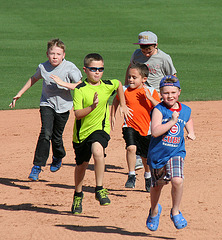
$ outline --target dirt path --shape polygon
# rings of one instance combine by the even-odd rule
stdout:
[[[72,113],[65,130],[64,139],[67,155],[64,159],[63,166],[57,173],[50,173],[48,164],[40,175],[40,182],[30,182],[27,178],[30,172],[34,151],[40,128],[39,110],[16,110],[0,111],[1,126],[0,141],[1,139],[0,153],[0,239],[9,240],[19,239],[44,240],[59,239],[98,240],[107,239],[112,240],[155,239],[179,239],[183,240],[200,239],[222,239],[221,221],[222,203],[221,199],[222,193],[222,176],[221,172],[222,166],[221,156],[222,144],[222,101],[214,101],[212,102],[191,102],[185,103],[192,108],[197,139],[193,142],[186,141],[187,154],[185,168],[185,184],[181,210],[188,221],[188,228],[181,230],[176,230],[170,220],[169,215],[171,206],[170,185],[164,188],[160,201],[163,208],[158,231],[150,232],[145,225],[150,205],[150,198],[149,193],[145,192],[144,185],[143,170],[137,171],[137,181],[135,190],[126,190],[124,186],[127,176],[124,145],[121,132],[122,119],[118,117],[116,130],[111,133],[111,139],[107,151],[105,179],[104,186],[108,188],[110,193],[111,205],[102,208],[94,198],[94,187],[95,183],[92,160],[86,175],[84,185],[83,213],[79,216],[72,216],[70,212],[74,189],[74,155],[71,142],[72,138],[73,116]],[[47,164],[51,163],[51,156]]]

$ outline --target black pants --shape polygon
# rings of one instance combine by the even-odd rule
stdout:
[[[42,126],[41,125],[41,130],[36,148],[35,153],[33,164],[37,166],[45,166],[47,160],[49,156],[50,148],[50,140],[52,144],[52,146],[53,156],[57,158],[63,158],[66,154],[63,144],[63,142],[62,137],[65,126],[69,117],[69,111],[68,111],[64,113],[56,113],[52,108],[48,107],[40,107],[41,120]]]

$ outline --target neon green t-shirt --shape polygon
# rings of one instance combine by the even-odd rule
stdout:
[[[73,100],[74,106],[74,110],[77,110],[85,108],[93,104],[93,100],[95,92],[97,92],[99,101],[97,107],[93,111],[83,118],[79,120],[75,119],[75,122],[73,132],[73,142],[80,143],[86,139],[90,134],[97,130],[104,130],[108,135],[110,132],[110,124],[109,115],[110,117],[108,99],[112,94],[119,86],[119,80],[114,79],[112,80],[100,80],[102,84],[95,86],[89,84],[86,80],[82,83],[77,86],[74,90],[74,96]]]

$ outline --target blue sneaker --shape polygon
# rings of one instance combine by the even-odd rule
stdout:
[[[59,170],[62,164],[62,159],[58,158],[57,158],[53,156],[52,160],[53,158],[53,160],[51,164],[50,169],[51,172],[55,172]]]
[[[33,166],[30,174],[28,178],[33,181],[38,181],[39,179],[39,173],[42,171],[40,166]]]

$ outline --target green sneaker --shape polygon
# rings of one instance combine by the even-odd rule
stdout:
[[[96,201],[97,199],[100,203],[100,205],[104,205],[102,206],[108,205],[110,204],[110,200],[107,195],[109,194],[107,189],[102,189],[97,191],[96,191],[95,195]]]
[[[82,192],[82,196],[76,196],[74,195],[73,203],[72,205],[71,212],[74,214],[81,214],[82,212],[82,204],[83,194]]]

